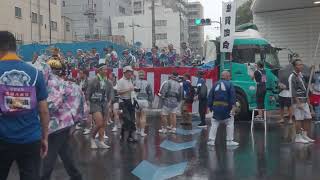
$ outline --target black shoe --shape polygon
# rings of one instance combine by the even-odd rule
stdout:
[[[206,123],[200,122],[202,123],[198,124],[198,127],[204,128],[207,127]]]
[[[139,142],[135,139],[131,137],[127,139],[127,142],[130,143],[135,143]]]

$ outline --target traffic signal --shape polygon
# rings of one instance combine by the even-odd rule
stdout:
[[[207,18],[208,19],[195,19],[195,25],[198,26],[204,26],[211,25],[211,19]]]

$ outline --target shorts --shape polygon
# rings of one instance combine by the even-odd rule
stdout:
[[[113,104],[113,110],[115,111],[119,110],[119,104],[120,103],[116,102],[114,103]]]
[[[177,114],[178,108],[179,107],[172,108],[166,107],[168,106],[163,106],[161,113],[161,115],[166,116],[170,114]]]
[[[298,108],[296,103],[292,105],[293,111],[294,117],[295,115],[295,120],[302,121],[300,120],[312,119],[312,118],[309,106],[307,103],[302,103],[303,108]]]
[[[292,103],[291,98],[289,97],[283,97],[279,96],[279,102],[280,108],[282,108],[289,107],[287,108],[291,107]]]
[[[107,107],[108,109],[107,104],[103,103],[90,102],[90,114],[95,114],[93,113],[101,112],[103,116],[109,115],[108,114],[107,109]]]
[[[266,89],[262,88],[263,89],[257,88],[256,97],[257,109],[264,109],[265,107],[265,105],[264,100],[265,102]]]
[[[136,112],[146,111],[144,110],[147,109],[149,106],[149,102],[146,100],[137,100],[139,107],[139,109],[136,109]]]

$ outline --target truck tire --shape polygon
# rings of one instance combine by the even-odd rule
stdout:
[[[247,101],[245,97],[242,93],[238,92],[236,92],[236,103],[237,109],[235,117],[236,122],[237,121],[244,121],[248,120],[249,114],[248,105]]]

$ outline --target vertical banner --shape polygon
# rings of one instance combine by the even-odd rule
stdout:
[[[222,7],[222,11],[221,38],[220,51],[223,52],[232,52],[234,41],[235,26],[236,18],[236,5],[235,1],[230,1],[228,2],[223,2]]]

